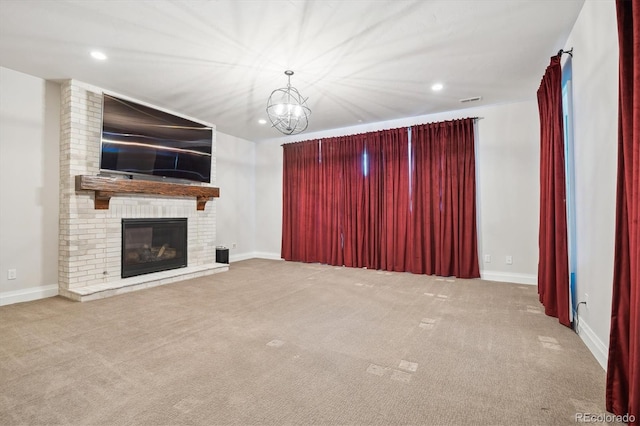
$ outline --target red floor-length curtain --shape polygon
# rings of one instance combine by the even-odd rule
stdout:
[[[288,260],[432,274],[465,278],[479,277],[475,212],[475,162],[472,118],[430,125],[424,128],[435,133],[417,144],[430,154],[410,155],[408,129],[400,128],[284,145],[282,258]],[[420,250],[419,261],[415,261],[414,250]],[[411,177],[420,184],[411,186]],[[417,217],[411,209],[418,209],[420,213]],[[422,127],[418,127],[416,134],[420,135]]]
[[[286,260],[311,262],[320,260],[317,250],[319,239],[323,234],[318,231],[322,224],[318,215],[321,186],[317,185],[320,181],[319,141],[310,141],[283,145],[283,219],[281,257]]]
[[[612,312],[607,374],[606,409],[618,415],[628,414],[629,424],[633,426],[640,425],[640,2],[628,0],[616,0],[619,42],[619,113],[617,203]]]
[[[415,273],[432,274],[465,278],[480,278],[477,245],[475,164],[474,131],[474,120],[470,118],[422,125],[412,127],[411,139],[412,143],[412,185],[411,196],[412,200],[410,233],[411,237],[410,246],[411,261],[410,270]]]
[[[369,169],[367,178],[369,185],[369,195],[370,205],[375,209],[373,226],[370,235],[373,239],[370,245],[373,249],[374,241],[378,242],[378,247],[374,254],[374,268],[390,271],[406,271],[408,259],[408,239],[412,237],[408,232],[409,208],[409,171],[408,132],[407,128],[399,128],[374,132],[368,135],[366,146]]]
[[[358,267],[367,265],[362,265],[364,229],[364,191],[363,158],[365,135],[360,134],[323,139],[321,145],[322,159],[321,164],[322,178],[321,182],[326,189],[320,196],[323,207],[319,214],[325,222],[323,240],[321,249],[324,253],[322,263]]]
[[[325,264],[338,265],[342,264],[343,259],[342,248],[342,238],[340,233],[341,217],[344,201],[341,196],[342,190],[342,160],[341,145],[322,139],[320,149],[320,177],[317,183],[319,189],[317,193],[318,201],[317,219],[320,224],[316,229],[318,242],[316,249],[319,256],[305,261],[313,261]]]
[[[537,92],[540,120],[540,212],[539,237],[538,294],[547,315],[557,317],[562,324],[570,328],[569,309],[569,290],[566,207],[565,202],[566,197],[562,102],[562,73],[559,56],[553,56]]]

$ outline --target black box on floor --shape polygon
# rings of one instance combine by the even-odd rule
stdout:
[[[217,247],[216,250],[216,263],[220,263],[229,264],[229,249],[224,247]]]

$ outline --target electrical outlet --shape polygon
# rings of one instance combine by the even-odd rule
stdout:
[[[484,262],[487,263],[491,263],[491,256],[490,254],[486,254],[485,256],[484,254]]]
[[[589,306],[588,305],[588,301],[589,297],[588,293],[585,293],[584,295],[584,299],[585,305]]]
[[[512,265],[513,263],[513,259],[511,255],[507,255],[509,256],[506,256],[506,264],[508,265]]]
[[[15,269],[8,269],[7,274],[7,279],[10,280],[15,280],[17,277],[17,270]]]
[[[234,250],[237,246],[237,244],[236,243],[232,243],[232,247]]]

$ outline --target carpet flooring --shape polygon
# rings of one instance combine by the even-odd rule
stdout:
[[[60,297],[0,307],[0,425],[15,425],[557,425],[575,425],[577,413],[604,414],[605,373],[576,334],[543,313],[534,286],[397,273],[311,264],[255,259],[233,263],[227,272],[85,303],[73,302]]]

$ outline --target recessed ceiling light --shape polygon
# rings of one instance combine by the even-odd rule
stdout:
[[[101,60],[106,60],[107,58],[107,56],[103,53],[99,51],[93,51],[92,50],[91,55],[94,59]]]
[[[431,89],[434,91],[438,91],[442,90],[444,86],[443,85],[442,83],[436,83],[432,85]]]
[[[259,124],[263,125],[267,123],[268,122],[264,119],[259,119],[258,122]]]

